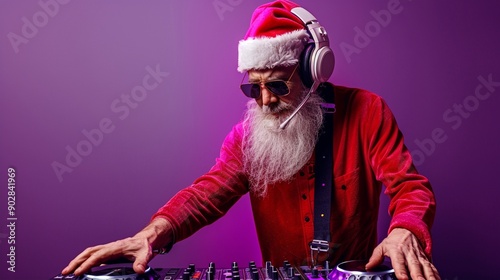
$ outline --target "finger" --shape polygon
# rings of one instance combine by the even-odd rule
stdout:
[[[421,262],[420,259],[413,253],[409,253],[411,254],[407,254],[407,263],[408,269],[413,280],[425,280]]]
[[[146,256],[138,256],[135,260],[133,264],[133,269],[136,273],[141,274],[145,272],[149,261],[149,258]]]
[[[72,272],[84,262],[94,251],[98,250],[100,246],[96,246],[94,247],[90,247],[86,249],[83,251],[78,255],[63,269],[61,273],[64,275],[66,275]]]
[[[441,279],[436,267],[430,262],[426,259],[422,261],[421,261],[423,269],[424,269],[424,274],[426,278],[426,279],[433,280],[439,280]]]
[[[79,265],[79,266],[74,272],[74,274],[78,276],[90,270],[91,268],[99,265],[102,264],[115,256],[113,248],[111,248],[108,246],[101,246],[103,247],[96,251],[93,251],[91,255]]]
[[[409,280],[408,273],[404,256],[400,253],[398,253],[393,255],[389,256],[391,260],[391,264],[394,270],[395,276],[396,274],[397,279],[402,280]]]
[[[378,245],[374,250],[368,262],[365,266],[366,271],[367,270],[370,270],[374,268],[382,263],[384,259],[384,252],[383,245]]]
[[[148,244],[144,244],[147,245],[142,248],[144,249],[142,249],[137,252],[133,266],[134,271],[139,274],[144,273],[147,267],[149,262],[153,257],[152,249],[150,245]]]

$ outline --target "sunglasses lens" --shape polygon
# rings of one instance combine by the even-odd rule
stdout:
[[[282,96],[287,94],[289,93],[289,89],[285,81],[272,81],[266,83],[266,88],[272,92],[274,94],[278,96]],[[247,97],[254,98],[259,98],[261,93],[260,85],[258,84],[241,84],[240,87],[242,91]]]
[[[266,83],[266,87],[272,92],[276,95],[281,96],[285,95],[289,93],[289,89],[285,81],[272,81]]]
[[[260,95],[260,85],[258,84],[241,84],[240,87],[242,91],[247,97],[254,98],[258,98]]]

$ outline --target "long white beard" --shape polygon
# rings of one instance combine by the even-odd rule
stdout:
[[[312,155],[323,120],[323,111],[320,104],[324,100],[317,94],[313,93],[304,106],[300,109],[298,113],[283,130],[278,127],[291,113],[297,107],[281,102],[276,107],[258,106],[254,99],[247,103],[248,110],[245,115],[245,135],[242,146],[244,158],[244,168],[249,177],[250,191],[259,196],[265,196],[268,186],[278,182],[285,182],[289,180],[305,165]],[[304,91],[302,98],[306,95]]]

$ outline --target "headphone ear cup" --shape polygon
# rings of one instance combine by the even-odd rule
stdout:
[[[315,48],[315,44],[314,43],[310,43],[305,46],[305,47],[301,54],[299,62],[299,74],[303,84],[308,88],[310,88],[313,84],[314,80],[312,76],[311,67],[311,57],[313,52]]]
[[[311,73],[313,81],[326,82],[330,77],[334,69],[335,59],[333,52],[328,46],[324,46],[319,49],[313,51],[311,59]]]

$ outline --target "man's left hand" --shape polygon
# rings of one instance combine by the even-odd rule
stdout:
[[[383,262],[385,256],[389,257],[397,278],[400,280],[407,280],[411,279],[418,280],[432,279],[434,280],[441,279],[436,268],[429,260],[422,249],[417,238],[408,230],[401,228],[395,228],[390,233],[374,250],[370,259],[366,266],[367,271],[368,270],[372,269]]]

